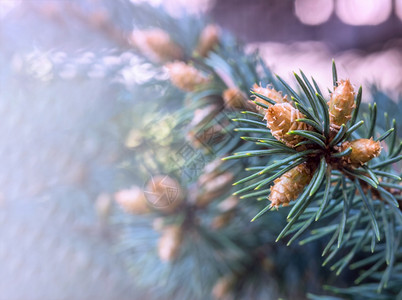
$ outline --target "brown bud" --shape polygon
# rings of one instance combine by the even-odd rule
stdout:
[[[170,75],[170,79],[173,84],[180,89],[184,91],[192,91],[196,90],[200,86],[206,84],[209,80],[198,70],[192,66],[180,61],[174,61],[176,62],[166,64]]]
[[[181,227],[176,225],[171,225],[164,228],[162,232],[162,236],[159,238],[158,245],[158,253],[161,260],[166,262],[174,260],[179,255],[180,248],[182,241],[182,237],[183,233]]]
[[[107,12],[102,10],[98,10],[91,14],[90,14],[88,19],[89,19],[90,24],[94,26],[99,28],[102,27],[107,26],[108,22],[110,22],[109,16]]]
[[[129,189],[120,190],[119,192],[115,193],[114,197],[116,201],[124,211],[133,214],[141,214],[148,213],[150,210],[147,204],[147,200],[141,188],[136,186],[134,186]]]
[[[218,26],[211,24],[205,27],[201,33],[196,51],[200,55],[205,57],[219,42],[220,32],[220,30]]]
[[[282,204],[282,206],[288,206],[291,201],[296,199],[303,190],[305,186],[309,183],[312,177],[314,172],[313,168],[309,167],[307,163],[303,163],[292,169],[284,174],[280,177],[274,181],[274,185],[271,187],[271,191],[269,197],[270,202],[271,200],[271,206],[278,207]]]
[[[177,180],[165,175],[158,175],[151,178],[147,184],[144,193],[149,203],[151,203],[154,208],[163,212],[172,213],[183,202],[184,196],[182,188]]]
[[[245,95],[237,88],[228,88],[223,92],[222,96],[226,107],[232,109],[241,109],[254,110],[254,105],[247,100]]]
[[[298,110],[288,103],[279,103],[274,105],[270,106],[266,113],[265,117],[267,121],[267,126],[271,131],[272,135],[278,140],[283,142],[289,147],[294,147],[298,143],[304,140],[304,138],[300,136],[296,135],[292,135],[286,134],[292,130],[311,130],[311,127],[305,123],[295,121],[298,119],[305,118],[305,116]]]
[[[109,194],[105,193],[100,193],[96,199],[95,204],[95,209],[98,215],[101,219],[105,219],[110,215],[112,207],[112,198]]]
[[[342,80],[331,95],[331,99],[328,103],[329,109],[330,121],[331,125],[334,129],[339,130],[339,128],[342,124],[346,124],[351,118],[353,109],[355,108],[354,97],[354,90],[349,80]]]
[[[222,173],[219,169],[219,167],[222,163],[223,161],[219,158],[204,166],[203,172],[199,177],[197,182],[198,186],[203,186],[206,184],[210,181],[214,180],[215,177]]]
[[[231,292],[232,289],[235,283],[235,278],[231,275],[227,275],[225,276],[220,278],[215,284],[212,290],[212,294],[215,300],[229,300],[233,299]]]
[[[375,141],[371,138],[372,139],[358,139],[350,142],[346,141],[347,142],[342,143],[340,151],[343,151],[350,147],[352,148],[352,152],[347,156],[343,157],[346,164],[351,164],[356,167],[360,166],[371,160],[371,159],[380,155],[381,150],[381,146],[379,141]]]
[[[211,174],[215,172],[216,173],[218,173],[221,166],[222,166],[223,162],[221,158],[219,157],[210,162],[204,167],[203,172],[205,174]],[[199,180],[201,180],[200,178]]]
[[[192,120],[190,124],[188,125],[192,128],[199,127],[204,125],[210,121],[219,113],[220,107],[219,105],[215,104],[209,104],[209,105],[199,108],[194,111],[194,115]]]
[[[203,182],[199,190],[200,190],[199,194],[197,195],[196,202],[197,207],[204,207],[227,191],[230,187],[233,180],[234,176],[231,172],[225,172],[221,174],[210,174],[209,179],[205,180],[200,178]]]
[[[175,43],[171,39],[168,33],[161,29],[150,29],[148,30],[137,30],[133,31],[130,39],[130,43],[142,52],[146,56],[151,60],[155,62],[162,63],[169,61],[178,60],[182,59],[183,53],[180,47]]]
[[[216,104],[212,104],[200,109],[198,109],[195,111],[193,119],[189,125],[190,129],[187,135],[187,139],[197,148],[203,148],[208,151],[210,150],[209,146],[210,146],[212,142],[217,143],[221,141],[225,136],[227,132],[226,126],[229,125],[228,120],[224,120],[211,126],[207,124],[220,112],[221,107]]]
[[[213,218],[211,227],[216,230],[224,227],[233,219],[234,215],[234,211],[227,211]]]
[[[275,89],[268,86],[264,88],[256,84],[254,84],[252,90],[253,91],[264,96],[269,98],[277,103],[286,103],[288,102],[287,95],[283,96],[281,92],[280,91],[276,91]],[[259,102],[266,105],[271,105],[270,103],[263,99],[257,96],[255,96],[255,101]],[[256,109],[261,112],[264,113],[265,109],[257,105],[256,104]]]
[[[220,211],[225,212],[231,211],[235,208],[236,208],[239,202],[238,198],[234,196],[230,196],[230,197],[226,199],[219,203],[218,208]]]
[[[268,258],[264,258],[262,262],[262,267],[265,271],[270,272],[274,271],[275,269],[276,264],[275,263],[272,259]]]
[[[210,151],[209,144],[210,146],[211,141],[218,143],[224,139],[225,135],[225,129],[222,125],[218,124],[215,124],[215,125],[199,131],[195,130],[189,132],[187,135],[188,140],[191,141],[195,148],[203,148],[206,152]]]
[[[152,228],[156,231],[160,231],[164,229],[165,222],[164,218],[160,217],[158,217],[154,219],[152,223]]]

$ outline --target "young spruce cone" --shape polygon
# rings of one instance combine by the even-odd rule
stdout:
[[[168,176],[164,175],[158,175],[151,178],[151,179],[147,184],[146,189],[144,193],[149,203],[151,203],[155,209],[163,212],[170,213],[176,210],[176,208],[180,206],[184,199],[183,190],[178,181]]]
[[[166,65],[169,71],[171,81],[175,86],[184,91],[190,92],[196,90],[196,88],[208,82],[208,78],[203,75],[202,73],[192,66],[180,61],[176,61]]]
[[[271,187],[271,191],[269,197],[270,202],[271,200],[271,206],[275,207],[284,206],[288,206],[291,201],[296,199],[303,190],[305,186],[309,183],[312,178],[314,171],[307,163],[303,163],[292,169],[284,174],[280,177],[274,181],[274,185]]]
[[[166,262],[174,260],[178,256],[180,248],[182,241],[182,230],[180,226],[175,225],[171,225],[166,227],[162,230],[162,235],[158,242],[158,253],[161,260]]]
[[[129,189],[120,190],[119,192],[115,193],[114,197],[116,201],[122,209],[128,213],[133,214],[142,214],[150,212],[147,202],[147,200],[142,189],[136,186],[134,186]]]
[[[281,92],[280,91],[276,91],[275,89],[268,86],[265,88],[261,87],[260,85],[254,84],[252,90],[253,91],[266,97],[269,98],[277,103],[286,103],[288,102],[287,95],[283,96]],[[254,100],[258,102],[266,105],[270,105],[270,103],[263,99],[257,96],[256,95]],[[265,113],[265,109],[257,105],[256,107],[259,112],[264,113]]]
[[[203,126],[212,120],[219,112],[221,108],[221,106],[217,104],[209,104],[209,105],[199,108],[194,111],[194,115],[192,120],[190,124],[188,125],[192,128],[198,128]]]
[[[265,117],[267,121],[267,126],[271,131],[272,135],[278,140],[282,141],[289,147],[293,147],[300,142],[304,140],[304,138],[300,136],[296,135],[292,135],[286,134],[292,130],[311,130],[311,127],[305,123],[295,121],[298,119],[305,118],[305,116],[298,110],[288,103],[278,103],[269,107],[266,112]]]
[[[225,106],[230,109],[242,109],[253,110],[253,106],[252,103],[249,103],[244,94],[237,88],[228,88],[223,92],[222,97],[224,101]]]
[[[235,277],[232,275],[227,275],[225,276],[220,278],[215,284],[212,290],[212,294],[215,300],[231,300],[233,299],[232,290],[234,286],[235,282]]]
[[[225,172],[221,174],[214,173],[208,174],[203,174],[199,179],[199,193],[196,198],[196,205],[199,207],[204,207],[206,206],[224,193],[229,189],[234,178],[234,175],[230,172]]]
[[[137,48],[146,56],[151,60],[155,62],[162,63],[169,61],[182,59],[183,53],[180,47],[172,41],[168,33],[160,29],[151,29],[147,30],[134,30],[131,36],[130,41],[133,46]]]
[[[213,218],[211,227],[216,230],[220,229],[228,225],[235,215],[235,212],[233,211],[230,211],[223,213]]]
[[[340,151],[343,151],[350,147],[352,148],[352,152],[347,156],[344,157],[344,162],[345,160],[346,165],[350,164],[355,167],[361,166],[375,157],[379,157],[381,150],[381,146],[379,141],[375,141],[371,138],[372,139],[358,139],[350,142],[346,141],[347,142],[342,143]]]
[[[204,57],[219,43],[220,31],[219,27],[215,25],[211,24],[207,26],[206,26],[201,33],[196,51],[198,54]]]
[[[339,84],[331,95],[331,99],[328,103],[329,109],[330,121],[332,129],[337,132],[342,124],[346,124],[351,118],[352,112],[356,106],[354,102],[354,90],[349,80],[342,80]]]

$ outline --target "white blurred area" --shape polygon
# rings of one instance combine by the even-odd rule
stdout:
[[[398,17],[402,20],[402,0],[295,0],[295,14],[302,23],[308,25],[317,25],[325,23],[333,13],[345,24],[357,26],[372,25],[377,25],[383,23],[391,16],[393,8],[393,2],[395,2],[395,11]]]
[[[402,66],[402,39],[393,41],[383,50],[368,54],[358,50],[350,50],[338,53],[334,57],[329,48],[325,43],[308,41],[289,44],[275,43],[257,43],[248,45],[248,50],[252,51],[258,49],[264,59],[274,72],[289,80],[294,80],[292,71],[298,72],[300,68],[306,75],[313,76],[325,92],[332,81],[331,64],[332,57],[336,62],[338,70],[338,77],[341,79],[349,78],[357,87],[361,85],[368,91],[368,87],[374,83],[386,90],[396,99],[397,95],[402,92],[402,78],[401,74]],[[367,102],[370,99],[364,98]]]
[[[0,19],[1,19],[5,16],[12,10],[22,2],[19,0],[0,0]]]

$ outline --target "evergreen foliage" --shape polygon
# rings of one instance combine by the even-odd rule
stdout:
[[[123,210],[116,211],[115,220],[121,230],[120,249],[137,281],[157,297],[180,299],[259,299],[284,297],[297,298],[307,292],[322,293],[321,286],[340,297],[391,299],[401,295],[401,233],[402,217],[399,204],[402,200],[400,180],[401,143],[396,122],[391,115],[383,116],[383,101],[369,105],[365,105],[362,88],[355,94],[339,80],[335,64],[332,69],[333,82],[328,94],[302,72],[295,74],[297,87],[293,88],[279,76],[274,76],[257,53],[246,54],[237,41],[227,33],[220,31],[219,38],[205,55],[200,55],[199,47],[206,24],[195,17],[173,18],[159,10],[137,5],[135,11],[141,29],[158,28],[175,35],[170,39],[183,53],[178,62],[175,55],[168,60],[152,59],[162,53],[147,53],[147,48],[137,44],[138,52],[149,65],[169,74],[171,82],[151,79],[138,85],[150,91],[151,104],[136,105],[128,114],[127,120],[136,119],[140,124],[126,129],[129,148],[127,157],[121,161],[122,173],[121,187],[125,188],[133,181],[138,185],[115,197]],[[325,257],[323,264],[342,278],[336,279],[323,268],[318,268],[321,255]],[[284,197],[274,202],[271,183],[277,184],[276,195]],[[266,212],[281,204],[290,205],[289,209],[282,208],[277,212]],[[149,120],[139,117],[154,104]],[[167,205],[159,206],[149,194],[154,194]],[[331,297],[308,294],[311,299],[335,299]],[[373,88],[374,99],[387,97]],[[287,120],[276,120],[287,113],[291,115]],[[156,112],[161,105],[167,105],[168,109]],[[302,246],[292,244],[297,239]],[[362,147],[364,153],[354,151]],[[138,196],[143,191],[148,197]],[[347,89],[346,94],[337,88]]]

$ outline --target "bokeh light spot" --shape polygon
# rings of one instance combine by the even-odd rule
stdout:
[[[307,25],[318,25],[326,22],[330,17],[334,9],[334,5],[333,0],[295,0],[295,13],[298,19],[303,23]]]
[[[401,21],[402,21],[402,0],[396,0],[395,4],[395,8],[396,14]]]
[[[336,12],[339,18],[345,23],[351,25],[377,25],[387,20],[392,12],[392,0],[380,0],[382,1],[374,0],[337,0],[336,8]]]

